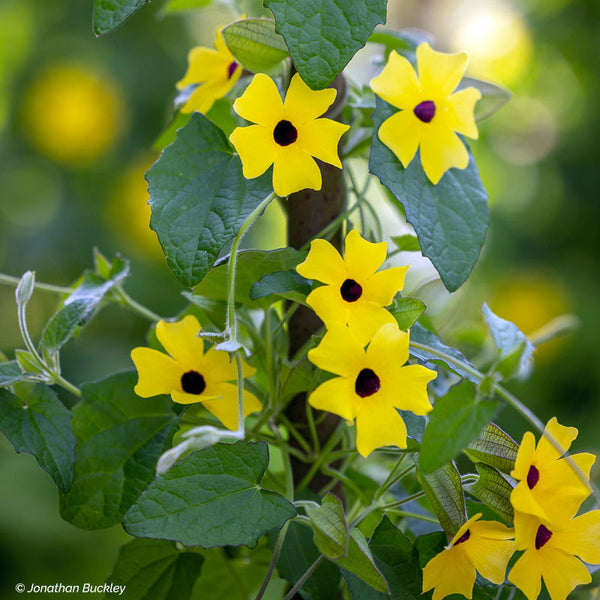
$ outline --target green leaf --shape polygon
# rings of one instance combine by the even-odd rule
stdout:
[[[38,375],[42,374],[45,378],[46,370],[42,363],[35,355],[28,351],[20,349],[16,349],[15,352],[16,361],[22,371],[26,373]]]
[[[305,82],[313,89],[326,88],[344,68],[355,53],[363,47],[376,25],[385,22],[387,0],[321,0],[309,2],[305,0],[265,0],[264,5],[272,11],[276,22],[276,30],[284,37],[296,68]]]
[[[382,28],[376,28],[369,38],[367,42],[380,44],[384,45],[388,51],[394,50],[407,52],[414,52],[419,45],[424,42],[432,42],[432,35],[424,31],[415,29],[393,30]]]
[[[291,248],[284,248],[270,251],[252,250],[238,252],[235,297],[236,303],[249,304],[257,307],[261,306],[260,301],[250,301],[250,291],[254,284],[262,279],[265,275],[293,268],[302,261],[305,254]],[[217,263],[209,272],[202,282],[194,290],[194,294],[215,300],[225,301],[227,297],[227,273],[228,267],[226,258]],[[262,301],[268,305],[268,301]]]
[[[354,574],[364,582],[377,591],[387,594],[389,589],[385,579],[375,564],[374,560],[368,545],[361,531],[357,529],[351,529],[348,544],[348,551],[347,556],[341,557],[334,561],[340,567]]]
[[[331,494],[328,494],[323,498],[321,506],[316,506],[306,505],[305,509],[313,527],[315,543],[323,555],[330,559],[334,559],[342,557],[346,555],[348,550],[348,541],[349,535],[348,526],[342,505],[339,499]]]
[[[415,541],[415,548],[417,549],[419,558],[419,567],[424,568],[429,561],[443,550],[448,541],[447,537],[442,531],[436,531],[434,532],[420,536]]]
[[[373,534],[369,546],[377,566],[383,575],[389,587],[389,595],[371,590],[354,577],[348,577],[348,573],[344,573],[354,599],[377,600],[389,597],[393,600],[421,600],[422,578],[417,552],[407,537],[385,516]]]
[[[71,486],[73,478],[75,439],[72,430],[70,413],[50,388],[40,383],[31,389],[25,405],[19,398],[7,390],[0,388],[0,429],[18,452],[25,452],[34,456],[42,469],[48,473],[61,491],[66,492]]]
[[[272,192],[271,171],[258,178],[249,180],[244,179],[240,158],[233,151],[222,131],[203,115],[194,113],[185,127],[179,130],[175,141],[163,151],[160,157],[147,173],[152,212],[151,227],[157,233],[169,266],[179,281],[185,286],[192,287],[199,283],[209,271],[223,246],[234,237],[246,218]]]
[[[508,474],[513,470],[519,447],[515,441],[499,427],[491,422],[484,430],[479,438],[470,443],[465,450],[465,454],[475,463],[484,463]]]
[[[41,348],[51,353],[58,351],[74,334],[77,328],[86,324],[92,317],[96,309],[111,290],[123,280],[129,273],[129,264],[116,258],[107,280],[95,273],[86,273],[74,290],[64,301],[62,306],[46,325],[42,333],[40,344]]]
[[[317,386],[319,379],[319,373],[315,366],[306,359],[304,359],[291,367],[284,364],[281,371],[281,379],[282,383],[281,390],[281,401],[284,402],[299,393],[311,391]]]
[[[430,347],[448,356],[448,359],[441,358],[436,354],[426,350],[410,347],[410,354],[422,361],[427,362],[442,363],[452,371],[457,373],[466,379],[474,383],[478,384],[478,379],[471,370],[476,370],[473,366],[459,350],[442,343],[436,335],[417,323],[410,329],[410,340]],[[455,359],[465,364],[468,368],[463,368],[457,365],[451,359]]]
[[[172,411],[172,403],[167,396],[140,399],[132,390],[138,378],[134,371],[111,376],[103,381],[82,385],[82,398],[73,411],[73,428],[77,442],[75,457],[75,479],[69,494],[60,498],[61,517],[82,529],[98,529],[116,524],[154,477],[154,471],[157,460],[167,448],[177,423],[177,418]]]
[[[481,92],[481,97],[475,106],[475,119],[478,121],[490,116],[502,108],[511,98],[511,93],[504,88],[488,82],[468,77],[464,77],[457,88],[457,91],[468,87],[474,87]]]
[[[476,463],[476,467],[480,477],[473,483],[465,485],[465,490],[491,508],[506,521],[512,526],[514,514],[514,510],[510,501],[510,496],[514,486],[496,469],[483,463]]]
[[[499,372],[506,378],[513,376],[524,378],[531,371],[535,347],[516,325],[495,315],[484,302],[482,309],[484,317],[492,336],[495,345],[500,355]]]
[[[190,597],[195,583],[200,575],[204,559],[198,552],[178,548],[173,542],[162,540],[154,540],[136,539],[121,548],[114,568],[106,583],[124,587],[127,600],[171,600]],[[116,592],[114,597],[120,594]]]
[[[118,27],[125,21],[145,3],[150,0],[95,0],[94,8],[93,25],[94,33],[98,36],[108,33]]]
[[[394,300],[394,303],[388,309],[397,321],[400,329],[406,330],[412,327],[422,314],[423,314],[427,307],[422,301],[416,298],[399,298]]]
[[[266,72],[272,70],[283,60],[289,56],[288,49],[284,40],[275,30],[275,23],[272,19],[252,18],[236,21],[225,27],[222,31],[226,44],[236,61],[252,72]]]
[[[287,580],[293,585],[299,580],[320,555],[320,553],[313,540],[313,534],[310,528],[296,522],[290,522],[277,564],[277,571],[279,575]],[[334,563],[327,561],[323,561],[307,581],[303,585],[299,593],[306,600],[330,600],[338,595],[339,573]],[[273,546],[275,536],[269,535],[269,541]]]
[[[429,421],[424,433],[421,445],[419,462],[421,470],[425,473],[431,473],[446,463],[452,460],[471,442],[478,437],[497,411],[500,403],[495,400],[487,399],[477,400],[475,387],[469,381],[463,381],[450,389],[446,395],[436,401],[433,411],[429,415]]]
[[[396,245],[398,250],[403,251],[411,252],[412,251],[420,251],[420,247],[419,242],[417,237],[409,234],[406,234],[401,236],[392,236],[392,240]]]
[[[428,499],[442,527],[450,538],[454,536],[458,530],[467,520],[465,503],[460,474],[453,463],[448,463],[432,473],[427,474],[418,469],[417,474]]]
[[[380,125],[394,113],[395,109],[377,97],[377,107],[373,115],[374,126],[369,166],[370,170],[392,194],[397,202],[403,206],[407,220],[415,229],[423,255],[430,258],[448,291],[456,291],[469,276],[478,257],[486,235],[489,212],[486,193],[473,158],[465,170],[453,169],[448,170],[436,186],[431,183],[424,172],[419,159],[415,157],[406,170],[391,150],[379,140],[378,133]]]
[[[156,537],[180,541],[185,545],[198,545],[204,547],[231,545],[255,545],[260,536],[271,529],[280,527],[297,513],[295,507],[281,495],[264,489],[259,484],[268,466],[268,447],[264,442],[248,443],[239,442],[231,445],[221,443],[190,454],[165,473],[158,476],[126,514],[123,523],[129,533],[137,537]]]
[[[16,288],[15,293],[16,302],[18,306],[26,305],[30,299],[35,288],[35,272],[31,271],[27,271],[22,276]]]
[[[249,297],[254,300],[273,295],[276,296],[272,301],[276,301],[282,298],[290,300],[298,303],[305,304],[306,296],[311,292],[311,284],[294,270],[287,270],[267,274],[253,284],[249,292]]]
[[[166,5],[162,8],[162,12],[167,13],[174,13],[180,11],[190,10],[207,7],[211,4],[212,0],[169,0]]]
[[[20,381],[27,378],[26,375],[21,368],[16,360],[0,363],[0,387],[9,385],[9,384]]]

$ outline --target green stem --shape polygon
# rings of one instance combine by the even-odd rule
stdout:
[[[66,389],[74,395],[78,397],[82,396],[80,389],[75,386],[58,374],[55,378],[55,383]]]
[[[229,258],[227,282],[228,286],[227,309],[227,325],[226,329],[229,333],[229,339],[237,342],[237,322],[235,316],[235,281],[238,250],[243,237],[255,220],[277,195],[273,192],[262,201],[250,214],[246,219],[240,228],[233,241]]]
[[[294,487],[293,472],[291,464],[290,455],[291,446],[285,443],[283,439],[281,439],[282,445],[281,443],[280,449],[283,461],[286,485],[286,496],[292,503],[294,500]],[[269,425],[275,436],[280,437],[280,433],[275,422],[270,422]]]
[[[296,440],[307,455],[312,455],[312,451],[310,447],[304,438],[299,433],[296,428],[286,416],[282,412],[279,416],[279,418],[288,431]]]
[[[302,576],[297,582],[289,591],[286,595],[283,600],[292,600],[292,599],[319,566],[324,559],[324,555],[320,555]]]
[[[590,487],[598,503],[600,503],[600,489],[587,477],[583,471],[573,460],[571,456],[552,435],[545,431],[545,426],[539,418],[527,407],[523,404],[512,394],[498,383],[494,383],[492,387],[492,391],[502,398],[515,410],[537,429],[540,434],[544,435],[560,455],[563,455],[570,467],[585,485]],[[484,380],[485,375],[475,368],[468,364],[444,352],[430,346],[416,342],[410,340],[410,346],[419,350],[425,351],[438,357],[445,362],[455,365],[471,375],[478,381]]]
[[[315,456],[320,453],[320,443],[319,441],[313,413],[312,408],[308,403],[306,409],[307,418],[311,434]]]
[[[116,288],[117,293],[129,309],[130,309],[134,312],[144,317],[153,322],[161,321],[161,317],[146,307],[142,305],[129,296],[119,285]]]
[[[37,289],[61,294],[68,294],[72,292],[72,288],[52,285],[48,284],[40,283],[36,281],[33,286]],[[0,282],[8,285],[17,286],[21,278],[11,276],[1,273],[0,274]]]
[[[439,521],[436,518],[421,514],[408,512],[394,509],[387,509],[391,512],[401,517],[417,519],[420,520],[438,525],[439,525]]]
[[[353,213],[360,206],[360,202],[358,201],[345,211],[341,213],[332,221],[315,235],[313,239],[322,238],[326,237],[329,233],[334,232],[338,229],[340,223]],[[310,239],[302,246],[301,251],[307,250],[310,245]]]
[[[238,431],[240,435],[240,439],[244,440],[245,434],[245,418],[244,411],[243,390],[244,392],[243,367],[242,360],[238,352],[236,352],[235,357],[237,369],[237,380],[238,402]]]
[[[272,559],[270,563],[264,580],[258,593],[255,598],[255,600],[261,600],[267,588],[269,582],[272,576],[278,561],[289,524],[288,520],[280,531],[278,537],[273,553]]]

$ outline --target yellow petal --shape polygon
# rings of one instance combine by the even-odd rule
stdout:
[[[325,325],[329,328],[334,324],[347,325],[350,312],[349,303],[345,302],[341,297],[338,286],[321,286],[310,293],[306,300],[307,304],[312,308]]]
[[[342,169],[342,164],[339,158],[338,151],[338,147],[341,136],[349,129],[349,125],[343,124],[333,120],[324,118],[322,119],[310,120],[304,123],[298,125],[298,138],[297,142],[301,149],[322,161],[333,165]]]
[[[464,53],[451,54],[436,52],[426,42],[418,46],[416,51],[420,83],[424,96],[430,95],[431,99],[449,96],[459,84],[464,74],[468,60],[468,55]]]
[[[233,104],[233,108],[237,114],[248,121],[262,125],[268,128],[272,131],[275,125],[282,119],[283,113],[283,104],[277,87],[272,79],[265,74],[259,73],[254,76],[252,81],[246,89],[242,96],[237,99]]]
[[[175,390],[171,392],[171,397],[174,402],[185,405],[197,403],[206,401],[215,398],[205,392],[198,394],[192,394],[181,391]]]
[[[586,584],[591,582],[591,576],[586,567],[576,558],[553,549],[550,549],[543,553],[542,570],[542,576],[549,594],[552,600],[565,600],[571,591],[581,584]]]
[[[557,460],[564,452],[568,451],[572,443],[576,438],[578,434],[578,430],[574,427],[567,427],[560,425],[554,416],[547,424],[545,428],[544,434],[538,443],[536,451],[536,462],[541,465]],[[560,453],[549,440],[548,435],[552,436],[563,450]]]
[[[366,366],[364,350],[362,346],[347,327],[336,324],[332,324],[318,346],[308,351],[308,359],[320,369],[345,377],[350,378],[354,381],[360,370]]]
[[[525,550],[534,548],[536,535],[541,521],[539,517],[528,514],[515,510],[514,521],[515,538],[516,550]]]
[[[277,154],[277,146],[273,139],[272,130],[260,125],[252,125],[247,127],[237,127],[231,134],[229,138],[239,155],[242,163],[244,177],[251,179],[262,175],[273,163]]]
[[[464,550],[476,570],[485,578],[496,584],[502,584],[505,580],[507,565],[515,549],[514,541],[507,538],[514,537],[514,533],[501,523],[485,521],[480,521],[471,528],[471,536],[464,546]]]
[[[401,109],[412,110],[422,100],[418,78],[410,62],[395,51],[392,51],[386,65],[379,76],[373,78],[370,82],[370,86],[374,93],[387,102]]]
[[[161,394],[169,394],[174,390],[181,389],[181,377],[184,371],[173,359],[161,352],[148,348],[140,347],[132,350],[131,357],[135,365],[138,372],[138,382],[134,389],[136,394],[142,397],[150,397]]]
[[[513,477],[518,480],[526,480],[530,467],[533,463],[535,452],[535,448],[536,444],[534,435],[530,432],[526,432],[523,436],[517,455],[514,468],[510,474]]]
[[[447,110],[444,118],[449,127],[456,132],[474,139],[477,139],[479,135],[474,116],[474,108],[476,103],[481,97],[480,91],[473,87],[469,87],[453,94],[446,100]]]
[[[524,553],[517,561],[509,573],[508,580],[515,585],[524,593],[528,600],[537,600],[541,589],[541,565],[533,551],[529,550]]]
[[[391,304],[395,295],[403,288],[405,277],[408,267],[394,267],[377,272],[368,279],[365,286],[365,294],[367,298],[383,306]]]
[[[391,405],[381,401],[380,393],[375,393],[374,395],[366,398],[355,397],[360,400],[357,403],[357,414],[356,418],[357,436],[356,442],[358,451],[363,457],[367,457],[375,448],[391,445],[406,449],[406,427],[403,420],[399,414]]]
[[[388,373],[396,374],[408,359],[409,355],[409,334],[399,329],[397,323],[388,323],[381,327],[375,334],[367,349],[367,358],[372,369],[381,377],[386,377]]]
[[[207,388],[219,383],[237,380],[237,366],[235,361],[231,361],[230,356],[227,352],[222,351],[211,348],[204,356],[199,363],[198,367],[206,382]],[[256,372],[255,368],[250,366],[244,361],[242,361],[242,373],[244,378],[252,376]]]
[[[415,155],[421,141],[423,134],[424,127],[429,124],[422,123],[410,110],[403,110],[393,115],[384,121],[380,127],[378,132],[378,136],[381,142],[389,148],[397,157],[405,168],[410,164]]]
[[[197,335],[200,330],[200,326],[195,316],[188,315],[178,322],[171,323],[163,321],[158,322],[156,328],[156,334],[158,339],[167,352],[171,356],[182,366],[184,370],[196,369],[198,364],[198,360],[202,357],[204,352],[202,339],[198,338]]]
[[[408,410],[417,415],[423,415],[427,414],[432,410],[432,406],[429,400],[427,392],[427,384],[438,376],[436,372],[421,365],[410,365],[399,368],[390,379],[386,379],[386,396],[393,404],[397,408],[401,410]]]
[[[467,167],[469,160],[468,153],[463,143],[457,135],[449,129],[439,126],[435,126],[431,122],[431,126],[423,130],[423,136],[420,149],[422,165],[427,176],[433,184],[437,184],[445,172],[452,167],[463,169]]]
[[[585,562],[592,564],[600,564],[600,510],[594,510],[574,518],[564,530],[554,534],[555,547],[569,554],[575,555]]]
[[[238,391],[236,385],[228,383],[222,383],[213,388],[220,396],[213,399],[202,400],[202,405],[221,421],[225,427],[233,431],[238,429]],[[244,416],[260,410],[262,406],[259,400],[250,392],[243,390]]]
[[[308,86],[304,82],[297,72],[292,78],[286,96],[284,106],[285,118],[294,123],[297,127],[306,122],[317,118],[324,114],[329,107],[334,102],[337,93],[335,89],[331,88],[320,90],[313,90]]]
[[[348,421],[354,420],[355,415],[354,398],[355,394],[354,387],[354,382],[350,379],[342,377],[336,377],[325,382],[316,388],[310,395],[308,401],[313,408],[326,411],[337,415]]]
[[[359,234],[357,230],[352,230],[347,235],[345,241],[345,251],[344,258],[348,273],[348,277],[360,282],[370,278],[385,261],[387,252],[387,242],[372,243],[366,240]]]
[[[296,267],[297,272],[302,276],[309,279],[315,279],[321,282],[332,285],[341,285],[346,278],[346,269],[345,264],[339,253],[331,243],[323,239],[316,239],[311,242],[310,250],[305,260]]]
[[[281,197],[285,197],[293,193],[306,189],[320,190],[322,185],[321,171],[313,158],[308,154],[300,149],[296,142],[288,146],[280,148],[274,161],[273,180],[274,189],[277,195]]]
[[[230,61],[234,61],[234,57],[229,50],[225,42],[222,30],[218,30],[216,36],[215,43],[215,47],[219,54]]]
[[[467,598],[471,598],[476,575],[475,569],[468,560],[459,546],[444,550],[429,561],[423,570],[423,593],[434,587],[433,600],[441,600],[450,594],[461,594]]]
[[[533,515],[544,521],[548,521],[550,520],[548,515],[544,509],[539,503],[536,497],[529,488],[526,479],[517,484],[511,493],[510,497],[511,503],[515,510],[521,513],[529,515]]]
[[[373,302],[361,299],[353,303],[345,303],[349,304],[348,325],[350,329],[363,346],[367,344],[379,329],[387,324],[395,324],[397,327],[397,322],[391,313],[384,308]]]
[[[181,112],[185,114],[196,111],[205,114],[211,109],[216,100],[223,97],[232,89],[240,75],[241,71],[233,75],[231,79],[226,79],[208,82],[200,85],[192,92],[187,101],[181,109]]]
[[[183,89],[189,85],[221,79],[227,74],[227,64],[216,50],[204,47],[196,47],[189,51],[188,56],[188,69],[185,75],[176,85],[177,89]]]

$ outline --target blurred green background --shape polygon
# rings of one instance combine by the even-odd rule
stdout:
[[[542,346],[536,354],[536,368],[529,380],[508,386],[545,421],[555,414],[563,422],[581,429],[577,448],[600,452],[600,361],[596,347],[600,334],[598,257],[600,208],[596,191],[600,54],[597,25],[600,20],[600,4],[595,0],[389,0],[389,27],[421,27],[434,33],[437,50],[469,50],[471,75],[505,85],[514,97],[502,111],[481,123],[481,140],[472,144],[491,202],[491,225],[482,257],[468,283],[452,297],[446,293],[426,262],[406,253],[400,259],[413,263],[406,291],[422,295],[429,307],[429,316],[445,339],[460,346],[470,357],[479,350],[485,331],[479,306],[486,300],[495,312],[531,334],[562,313],[576,314],[581,324],[575,333]],[[98,40],[91,32],[92,0],[0,0],[0,271],[15,276],[34,268],[39,281],[67,286],[92,264],[93,246],[110,256],[118,252],[131,260],[132,274],[125,287],[136,300],[167,317],[184,307],[180,287],[167,268],[154,233],[150,231],[144,171],[158,156],[151,146],[171,118],[175,83],[185,72],[187,51],[196,44],[212,45],[215,27],[235,17],[224,7],[166,14],[158,1],[144,7],[122,28]],[[16,455],[5,439],[0,440],[0,598],[12,598],[14,583],[102,582],[109,573],[120,544],[128,537],[121,531],[82,532],[59,519],[55,487],[29,455]],[[129,349],[143,343],[147,323],[122,309],[109,306],[61,353],[66,376],[77,384],[130,367]],[[23,347],[18,332],[13,288],[0,286],[0,350],[12,359],[15,347]],[[34,339],[55,309],[57,297],[37,291],[27,312]],[[254,244],[272,248],[286,243],[280,216],[272,214],[268,223],[254,231]],[[350,76],[367,80],[376,71],[377,48],[369,48],[352,62]],[[498,420],[519,440],[527,425],[506,409]],[[385,221],[388,235],[404,227],[395,214]]]

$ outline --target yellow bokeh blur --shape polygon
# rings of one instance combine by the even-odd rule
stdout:
[[[521,271],[510,275],[500,282],[492,299],[489,304],[493,312],[499,316],[514,323],[528,336],[539,330],[554,319],[570,311],[570,303],[567,293],[562,284],[555,276],[539,271]],[[565,338],[556,338],[540,345],[536,350],[535,359],[539,362],[552,359],[560,350]]]
[[[125,127],[125,110],[121,92],[113,81],[90,66],[71,62],[53,64],[39,73],[26,91],[23,106],[23,120],[31,141],[37,150],[63,165],[75,168],[82,168],[90,165],[114,145]]]
[[[516,83],[530,68],[533,50],[531,35],[524,19],[510,4],[497,0],[464,0],[459,10],[454,13],[455,21],[450,40],[455,51],[467,51],[469,55],[468,75],[508,85]]]
[[[109,201],[109,209],[108,214],[111,227],[120,238],[127,251],[134,253],[142,258],[153,260],[164,260],[162,250],[155,232],[150,229],[151,210],[148,203],[149,197],[145,176],[146,172],[156,160],[157,156],[153,154],[139,157],[130,163],[117,179]]]

